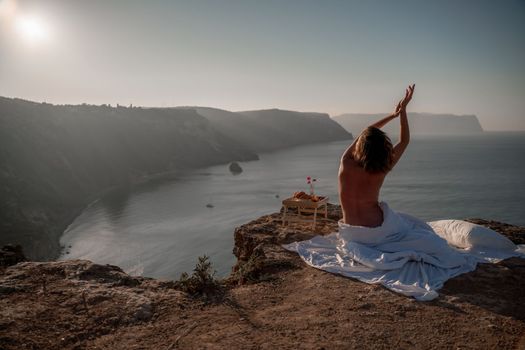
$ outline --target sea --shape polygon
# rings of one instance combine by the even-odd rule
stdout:
[[[188,171],[168,180],[151,181],[131,188],[117,189],[90,204],[67,228],[61,238],[61,244],[65,247],[60,259],[88,259],[97,263],[117,265],[130,274],[177,280],[182,272],[191,273],[199,256],[208,255],[219,277],[228,276],[235,261],[232,251],[235,228],[263,215],[280,211],[282,201],[297,191],[309,191],[306,176],[316,178],[314,193],[330,197],[330,203],[338,203],[337,174],[340,157],[351,141],[338,141],[296,147],[260,155],[260,160],[240,163],[243,170],[241,174],[233,175],[226,164]],[[387,202],[395,210],[411,214],[427,221],[446,219],[481,218],[525,226],[525,132],[485,132],[481,134],[440,136],[413,136],[410,144],[402,158],[384,182],[380,199]]]

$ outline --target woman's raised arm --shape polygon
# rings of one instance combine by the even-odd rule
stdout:
[[[401,123],[400,142],[394,147],[394,164],[397,162],[404,151],[409,142],[409,129],[406,111],[406,107],[410,101],[414,91],[415,83],[407,88],[405,96],[397,105],[394,112],[382,119],[370,125],[369,127],[381,128],[390,121],[401,115],[400,121]],[[341,163],[342,163],[351,159],[359,137],[356,137],[350,146],[345,151],[341,159]]]
[[[401,100],[396,107],[394,112],[392,113],[386,117],[370,125],[370,127],[375,127],[380,129],[381,128],[389,122],[399,116],[401,109]]]
[[[398,117],[401,111],[401,100],[396,107],[393,113],[392,113],[386,117],[370,125],[369,127],[373,127],[380,128],[382,127],[390,121]],[[342,160],[345,160],[351,158],[355,148],[358,137],[356,137],[351,145],[347,148],[342,157]]]
[[[406,89],[406,93],[404,99],[400,103],[401,110],[400,111],[400,135],[398,143],[394,147],[393,166],[398,162],[408,145],[410,140],[410,134],[408,120],[406,110],[407,105],[411,101],[415,87],[415,83]]]

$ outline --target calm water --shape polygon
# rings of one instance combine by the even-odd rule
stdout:
[[[245,172],[236,176],[231,175],[226,166],[215,166],[179,176],[175,181],[142,184],[131,191],[117,191],[93,203],[68,227],[61,240],[69,253],[63,255],[62,259],[80,258],[120,266],[129,273],[155,277],[178,278],[181,272],[192,270],[198,255],[208,254],[220,275],[227,275],[236,259],[232,254],[234,228],[259,216],[280,210],[280,200],[299,190],[307,190],[305,176],[317,177],[316,193],[328,195],[333,203],[337,203],[337,174],[339,157],[347,146],[346,141],[306,146],[278,152],[260,155],[260,161],[240,163]],[[394,209],[412,214],[428,221],[447,218],[478,217],[525,225],[525,133],[487,133],[482,135],[414,138],[404,156],[386,180],[382,190],[382,199],[388,202]],[[213,204],[213,208],[206,208],[207,203]]]

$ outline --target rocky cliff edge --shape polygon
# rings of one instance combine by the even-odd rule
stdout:
[[[0,349],[81,349],[86,348],[119,349],[138,348],[149,349],[204,348],[288,348],[329,349],[372,348],[379,349],[406,348],[519,349],[525,347],[525,260],[514,258],[495,264],[482,264],[474,272],[462,275],[447,282],[436,300],[429,302],[418,302],[375,285],[370,285],[307,267],[296,255],[281,248],[280,244],[331,232],[335,229],[340,215],[339,207],[330,205],[328,220],[322,222],[315,231],[304,225],[281,226],[279,213],[261,217],[236,229],[234,253],[239,259],[229,279],[222,281],[217,297],[212,298],[192,296],[182,291],[176,282],[129,276],[118,267],[79,260],[56,262],[24,262],[14,248],[2,254],[6,266],[0,267]],[[495,229],[518,243],[525,243],[525,228],[479,219],[473,221]]]

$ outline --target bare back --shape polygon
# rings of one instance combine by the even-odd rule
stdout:
[[[343,213],[343,222],[347,224],[370,227],[374,227],[381,226],[383,222],[383,213],[378,201],[380,190],[385,178],[386,173],[369,173],[359,166],[351,158],[341,163],[339,171],[339,191],[340,201]]]

